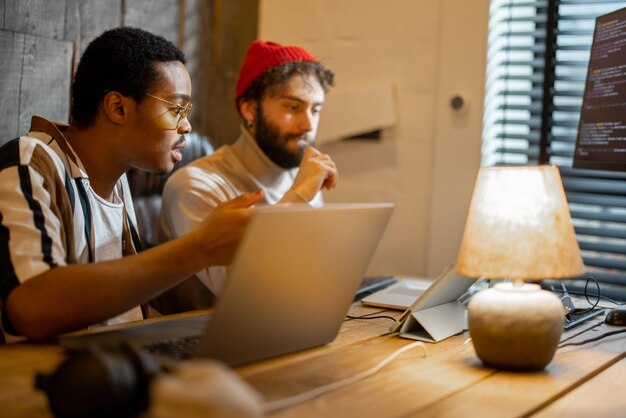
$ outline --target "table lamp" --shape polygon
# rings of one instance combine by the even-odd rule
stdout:
[[[553,359],[563,328],[564,309],[560,299],[552,293],[542,290],[538,284],[528,284],[524,282],[548,279],[565,279],[579,276],[585,272],[559,172],[555,166],[535,166],[482,167],[479,171],[466,223],[456,267],[458,273],[469,278],[508,279],[512,281],[499,283],[474,295],[468,306],[468,327],[476,353],[486,366],[508,370],[541,370]]]

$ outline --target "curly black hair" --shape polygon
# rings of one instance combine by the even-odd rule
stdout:
[[[325,93],[334,85],[334,73],[319,62],[305,61],[289,61],[279,66],[270,68],[252,82],[248,88],[242,95],[239,100],[248,101],[253,101],[259,103],[266,94],[275,95],[286,85],[293,76],[298,75],[310,75],[316,77]]]
[[[71,119],[73,124],[82,127],[87,127],[93,123],[97,115],[99,104],[107,92],[115,91],[125,96],[131,96],[140,103],[149,89],[160,77],[152,63],[178,61],[185,64],[185,56],[175,45],[162,37],[137,28],[127,27],[119,27],[105,32],[89,44],[82,56],[75,75],[72,87]]]

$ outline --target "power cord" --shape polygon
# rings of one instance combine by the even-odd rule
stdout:
[[[626,305],[626,303],[612,299],[606,296],[598,295],[595,296],[600,299],[611,303],[617,306],[621,306]],[[586,296],[584,292],[577,291],[573,290],[569,290],[568,293],[572,295],[582,296]],[[557,292],[557,290],[552,290],[553,292]]]
[[[571,340],[581,335],[586,332],[595,328],[603,324],[604,320],[597,322],[583,329],[579,329],[578,332],[566,338],[564,338],[558,343],[561,344],[556,348],[560,348],[560,345],[562,345],[567,341]]]
[[[346,315],[346,319],[347,318],[351,320],[360,320],[381,319],[389,319],[395,322],[396,318],[387,315],[367,316],[354,316]]]
[[[581,311],[570,312],[571,314],[580,315],[590,312],[598,306],[600,299],[601,292],[599,283],[593,276],[589,276],[585,284],[584,291],[584,296],[588,303],[593,306]],[[591,280],[596,284],[597,291],[595,303],[592,303],[589,298],[588,287]]]
[[[598,341],[607,337],[618,334],[625,333],[626,329],[621,329],[623,330],[619,330],[606,333],[589,339],[576,342],[568,343],[559,345],[558,348],[559,349],[569,346],[579,346]]]
[[[291,407],[304,402],[315,398],[327,393],[341,388],[373,375],[379,371],[396,358],[403,353],[416,347],[421,347],[424,353],[424,357],[428,356],[427,346],[422,342],[417,341],[407,345],[395,351],[389,356],[373,367],[365,371],[352,376],[327,385],[322,386],[300,394],[268,402],[262,405],[263,414],[267,414]]]
[[[588,303],[592,306],[591,310],[598,306],[600,300],[606,301],[616,306],[622,306],[626,305],[626,302],[618,301],[614,299],[608,297],[601,294],[601,289],[597,280],[593,276],[589,276],[589,277],[586,281],[584,290],[583,292],[574,290],[567,290],[563,284],[561,284],[562,291],[551,286],[551,291],[557,293],[561,293],[564,295],[560,298],[563,300],[565,298],[571,300],[571,295],[584,296]],[[596,285],[597,290],[597,294],[590,295],[588,289],[589,284],[592,280]],[[597,298],[597,302],[592,302],[590,299],[590,296]],[[581,310],[574,313],[579,314],[586,313]]]
[[[396,318],[392,317],[388,315],[376,315],[378,314],[389,311],[386,309],[384,309],[379,311],[373,312],[359,316],[354,316],[348,315],[344,316],[349,320],[359,320],[380,319],[389,319],[396,322]]]
[[[625,304],[603,296],[601,294],[600,286],[597,280],[590,275],[585,284],[584,292],[583,294],[588,302],[592,305],[590,308],[578,311],[572,311],[568,314],[581,315],[590,312],[598,306],[600,299],[607,300],[619,306],[623,305]],[[557,348],[560,349],[569,346],[579,346],[598,341],[607,337],[619,334],[626,332],[626,329],[622,329],[605,333],[592,338],[576,342],[566,343],[565,342],[575,338],[581,334],[582,332],[571,336],[568,338],[562,340]],[[588,287],[590,281],[594,282],[597,289],[596,302],[592,303],[589,298]],[[600,321],[583,331],[585,332],[598,326],[604,323],[604,321]],[[566,297],[571,299],[563,285],[564,295],[562,299]],[[568,292],[572,294],[576,292]]]
[[[574,306],[573,301],[570,295],[568,294],[564,294],[560,299],[564,306],[565,311],[565,315],[568,315],[574,311]],[[566,304],[565,300],[566,301],[568,302]]]
[[[601,296],[601,289],[597,280],[590,275],[586,280],[583,294],[579,292],[568,291],[566,287],[563,283],[560,284],[562,293],[561,300],[565,307],[565,311],[566,315],[584,315],[596,309],[601,299],[609,299]],[[585,309],[575,309],[571,294],[576,294],[584,296],[586,300],[591,306]],[[597,291],[595,295],[590,295],[588,287],[591,282],[595,283]],[[594,296],[596,298],[594,303],[590,300],[590,296]],[[556,289],[552,288],[553,293],[559,291]]]

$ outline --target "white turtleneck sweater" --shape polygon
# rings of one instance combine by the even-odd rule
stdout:
[[[179,169],[168,179],[163,192],[163,204],[161,212],[159,236],[162,242],[181,236],[197,228],[210,212],[220,203],[259,189],[264,190],[264,197],[261,203],[271,205],[279,202],[291,187],[299,169],[286,169],[279,167],[266,156],[246,129],[242,127],[240,137],[234,144],[221,147],[215,153],[197,160]],[[210,289],[213,294],[218,295],[225,281],[227,272],[225,266],[215,266],[197,273],[198,278]],[[319,192],[309,204],[315,207],[323,206],[322,196]]]

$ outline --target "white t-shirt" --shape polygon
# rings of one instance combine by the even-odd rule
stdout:
[[[278,203],[290,189],[298,172],[298,168],[285,169],[272,162],[259,147],[248,131],[242,127],[240,137],[234,144],[221,147],[213,154],[199,159],[177,170],[168,180],[164,188],[160,222],[159,239],[162,242],[181,236],[197,228],[206,217],[217,205],[246,193],[263,190],[265,195],[260,205],[272,205]],[[222,266],[215,266],[197,273],[197,277],[216,295],[220,293],[226,278],[226,268]],[[322,194],[319,193],[308,204],[320,208],[323,204]]]
[[[125,208],[124,203],[119,194],[117,187],[114,189],[113,202],[110,202],[97,195],[90,186],[87,190],[91,204],[94,234],[95,262],[111,261],[122,258],[123,254],[123,226],[125,214]],[[141,310],[138,306],[126,312],[108,320],[103,324],[108,325],[143,319]]]

